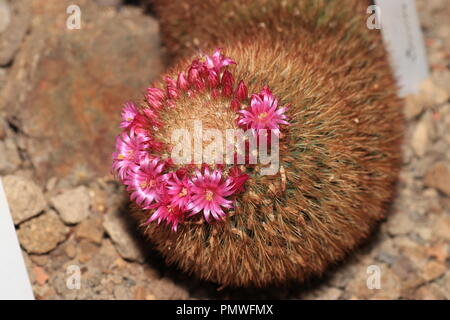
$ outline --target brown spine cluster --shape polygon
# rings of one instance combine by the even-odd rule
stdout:
[[[153,2],[160,17],[164,40],[173,61],[169,74],[185,68],[195,52],[212,52],[217,46],[237,63],[233,71],[236,78],[245,80],[250,92],[257,92],[267,84],[284,105],[289,104],[290,128],[280,148],[280,170],[277,175],[253,177],[246,182],[246,190],[236,202],[235,209],[224,222],[209,224],[192,222],[181,226],[177,232],[150,223],[142,229],[168,261],[184,271],[227,286],[263,286],[305,280],[311,276],[321,274],[328,266],[340,260],[366,238],[386,213],[393,196],[401,159],[400,146],[403,131],[402,104],[396,96],[396,88],[378,31],[366,29],[366,1],[354,0],[340,1],[304,0],[257,0],[253,1],[231,0],[162,0]],[[148,213],[136,210],[135,215],[142,224],[148,219]]]

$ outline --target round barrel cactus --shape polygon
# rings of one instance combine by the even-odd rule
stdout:
[[[113,170],[129,192],[133,213],[143,232],[169,263],[190,274],[227,286],[264,286],[304,280],[322,273],[332,264],[340,260],[363,241],[386,214],[393,196],[401,159],[400,145],[403,127],[401,104],[378,31],[366,29],[364,1],[260,0],[255,1],[180,0],[176,1],[152,1],[161,20],[161,28],[171,61],[169,70],[148,88],[142,101],[126,103],[123,107],[121,129],[113,156]]]

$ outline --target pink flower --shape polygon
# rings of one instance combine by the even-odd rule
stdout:
[[[226,57],[221,53],[220,49],[216,49],[213,54],[212,56],[206,55],[205,54],[206,61],[206,65],[209,69],[213,69],[217,72],[216,73],[220,74],[221,70],[225,67],[232,64],[236,64],[231,58],[227,57]]]
[[[136,107],[133,102],[126,102],[122,110],[122,120],[120,124],[120,128],[122,128],[126,129],[130,127],[133,122],[133,121],[138,114],[138,111]]]
[[[241,169],[237,166],[233,166],[229,171],[229,175],[232,180],[233,184],[233,193],[241,192],[245,191],[244,185],[247,180],[249,179],[249,175],[242,173]]]
[[[177,85],[176,81],[169,77],[165,77],[167,95],[169,99],[174,99],[178,97],[178,92]]]
[[[219,77],[217,73],[213,70],[209,70],[207,78],[207,81],[209,88],[214,88],[218,86],[219,82]]]
[[[246,100],[248,97],[248,91],[247,87],[243,81],[241,80],[238,85],[236,92],[236,98],[241,101]]]
[[[118,174],[120,179],[123,180],[127,177],[130,171],[135,168],[140,161],[144,158],[147,153],[145,149],[149,146],[148,144],[149,140],[146,136],[139,134],[129,134],[126,132],[124,132],[116,138],[116,150],[113,154],[113,163],[112,167],[114,171]]]
[[[287,109],[287,107],[278,108],[278,102],[267,87],[265,87],[260,94],[253,94],[250,103],[250,107],[243,110],[238,111],[241,117],[238,122],[239,125],[256,130],[266,129],[269,130],[273,130],[274,134],[278,135],[280,132],[279,125],[283,124],[286,125],[290,124],[286,121],[287,117],[284,113]]]
[[[136,204],[145,209],[151,205],[153,201],[157,201],[159,200],[165,186],[165,181],[164,176],[161,174],[166,164],[157,157],[153,158],[147,156],[141,161],[140,166],[137,166],[128,176],[124,182],[127,186],[127,190],[131,192],[130,199],[136,202]]]
[[[184,72],[180,72],[178,75],[177,82],[177,88],[180,90],[187,90],[189,88],[189,84],[185,74]]]
[[[232,95],[233,91],[234,78],[233,77],[231,73],[227,70],[225,70],[222,76],[221,82],[222,86],[222,95],[228,97]]]
[[[203,174],[196,168],[196,175],[192,180],[193,184],[191,188],[192,193],[191,202],[188,204],[187,209],[192,211],[191,215],[198,213],[203,210],[203,213],[206,221],[210,222],[210,215],[212,215],[214,219],[218,220],[222,218],[225,214],[222,208],[231,208],[233,202],[224,198],[233,193],[233,187],[232,180],[229,178],[224,181],[221,171],[216,169],[211,173],[208,167],[206,167]]]
[[[184,220],[185,216],[185,212],[180,209],[179,207],[174,205],[169,202],[164,202],[162,203],[157,203],[151,206],[152,208],[156,208],[155,212],[152,215],[147,221],[147,223],[153,222],[153,221],[157,220],[159,225],[162,221],[166,221],[167,224],[172,226],[172,230],[176,232],[179,223]]]
[[[133,120],[130,124],[127,129],[129,129],[131,134],[139,134],[144,135],[150,138],[152,130],[156,130],[162,126],[162,122],[161,122],[158,117],[156,109],[147,108],[143,108],[141,113],[137,113]]]
[[[147,93],[146,97],[147,101],[150,105],[152,107],[157,109],[162,107],[162,104],[165,97],[164,91],[158,88],[147,88]]]
[[[178,176],[175,172],[172,172],[167,180],[167,193],[170,198],[170,203],[175,206],[179,208],[184,210],[190,200],[191,196],[191,189],[192,183],[186,175],[181,179]]]

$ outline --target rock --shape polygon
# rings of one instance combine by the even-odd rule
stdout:
[[[90,219],[83,220],[76,228],[75,233],[77,239],[86,239],[92,242],[97,244],[101,244],[103,237],[104,231],[103,226],[103,222],[102,218],[94,218]]]
[[[188,291],[183,287],[177,286],[173,281],[168,278],[164,277],[152,283],[152,285],[149,289],[152,295],[153,295],[159,300],[184,300],[189,298]]]
[[[424,156],[428,146],[430,143],[431,128],[432,124],[431,119],[428,115],[424,115],[417,125],[414,131],[413,130],[411,145],[415,153],[419,158]]]
[[[70,258],[74,258],[75,257],[77,253],[77,248],[72,244],[70,244],[66,246],[65,251],[66,255]]]
[[[383,272],[381,278],[381,290],[372,290],[374,293],[371,299],[384,300],[394,300],[399,298],[401,293],[401,288],[402,282],[391,270],[386,268],[382,268]]]
[[[448,244],[443,242],[439,243],[434,244],[427,248],[427,252],[429,256],[434,257],[438,262],[445,263],[446,260],[448,256],[449,248]]]
[[[419,115],[421,114],[424,109],[424,104],[419,101],[418,100],[416,95],[409,95],[405,97],[405,101],[404,114],[407,120],[411,120],[415,118]]]
[[[83,240],[79,242],[78,249],[78,259],[81,263],[85,263],[92,259],[99,251],[99,247],[91,242],[90,242],[86,240]]]
[[[45,266],[48,262],[49,260],[49,256],[47,255],[30,255],[30,259],[36,264],[39,266]]]
[[[326,287],[319,290],[319,294],[317,295],[316,299],[321,300],[338,300],[342,293],[342,290],[339,289],[334,287]]]
[[[421,83],[420,92],[424,103],[428,105],[437,105],[442,104],[448,101],[450,97],[449,92],[440,86],[436,84],[436,80],[429,78]]]
[[[147,289],[144,287],[136,287],[134,293],[134,300],[146,300],[147,294],[148,296]]]
[[[393,235],[401,235],[406,234],[414,230],[414,224],[408,214],[401,212],[397,212],[397,213],[391,216],[387,223],[388,232]]]
[[[131,294],[130,289],[125,287],[121,285],[119,285],[114,288],[114,297],[118,300],[130,300],[131,298]]]
[[[25,250],[29,253],[39,254],[43,254],[55,249],[58,244],[66,239],[66,236],[69,230],[60,220],[55,212],[51,210],[39,216],[21,224],[17,232],[20,243]]]
[[[45,1],[33,1],[31,6],[33,17],[31,31],[16,57],[9,74],[10,79],[0,94],[0,110],[5,110],[8,117],[25,133],[24,144],[39,181],[47,182],[50,176],[70,180],[72,185],[84,184],[97,178],[109,175],[111,164],[111,153],[114,148],[115,136],[119,134],[120,111],[123,103],[130,100],[141,101],[143,92],[164,68],[160,55],[159,27],[155,19],[144,13],[141,7],[124,6],[119,11],[109,7],[99,7],[94,1],[86,0],[77,1],[77,5],[82,9],[82,22],[80,31],[66,29],[67,14],[65,9],[72,4],[73,0],[49,0]]]
[[[42,286],[48,281],[49,277],[48,275],[42,267],[35,266],[33,269],[33,271],[35,275],[36,283],[37,281],[38,285]]]
[[[0,154],[2,155],[0,158],[0,174],[2,175],[9,174],[16,170],[20,165],[22,161],[16,146],[11,139],[7,139],[4,141],[0,141]]]
[[[6,30],[11,21],[11,11],[8,2],[5,0],[0,0],[0,34],[4,31]]]
[[[14,222],[17,225],[35,216],[44,210],[47,205],[43,194],[40,188],[32,181],[18,176],[10,175],[3,178],[3,183],[6,195]]]
[[[423,286],[417,290],[417,291],[414,298],[420,300],[442,300],[446,299],[446,296],[442,289],[435,284],[434,283],[427,286]]]
[[[119,211],[117,210],[113,212],[106,215],[105,220],[103,224],[104,228],[108,234],[111,238],[119,254],[125,259],[142,262],[144,261],[144,256],[139,244],[138,240],[136,236],[136,230],[133,230],[131,225],[129,224],[129,220],[126,220],[127,217],[121,215]]]
[[[29,27],[30,16],[29,5],[29,1],[10,1],[0,0],[0,18],[4,18],[7,20],[0,19],[0,67],[10,63],[22,42],[23,39]]]
[[[0,91],[4,85],[5,85],[7,77],[7,72],[5,68],[0,68]],[[2,137],[2,135],[0,135],[0,140]]]
[[[435,261],[431,261],[426,264],[424,269],[423,272],[423,276],[426,281],[430,281],[435,279],[439,277],[447,271],[447,268],[445,264],[440,262]]]
[[[122,0],[96,0],[99,6],[105,6],[118,7],[122,5]]]
[[[398,239],[397,245],[398,245],[400,253],[404,256],[410,258],[408,259],[412,262],[412,266],[416,269],[420,269],[424,268],[428,258],[428,255],[424,246],[419,245],[416,243],[408,239],[409,242],[411,242],[411,245],[405,245],[401,242],[399,240],[401,239]],[[399,235],[398,238],[400,238]]]
[[[445,296],[446,294],[446,299],[450,299],[450,271],[449,271],[440,279],[441,281],[441,285],[444,290]]]
[[[442,162],[438,162],[432,167],[428,170],[426,174],[424,179],[424,183],[426,186],[434,188],[442,192],[448,196],[450,196],[450,170],[446,163]]]
[[[87,188],[83,186],[81,186],[75,189],[68,190],[50,199],[50,201],[53,206],[57,211],[61,217],[64,222],[68,224],[76,224],[87,218],[89,215],[90,197]]]

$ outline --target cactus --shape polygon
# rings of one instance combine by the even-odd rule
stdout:
[[[278,0],[237,1],[201,0],[152,1],[160,17],[165,42],[172,60],[171,68],[148,89],[144,101],[138,105],[125,103],[113,165],[114,171],[127,188],[133,203],[133,215],[139,222],[143,232],[170,263],[191,274],[227,286],[264,286],[304,280],[322,273],[360,244],[385,216],[393,196],[401,159],[400,146],[403,128],[401,101],[396,95],[396,88],[378,32],[366,29],[364,1]],[[274,149],[272,135],[279,139],[279,170],[273,175],[262,175],[263,164],[253,163],[246,157],[243,163],[220,164],[217,158],[198,164],[178,164],[171,157],[174,148],[172,136],[175,129],[190,128],[195,120],[202,120],[203,130],[215,129],[223,133],[226,128],[251,130],[258,144],[268,141],[269,150]],[[260,129],[271,129],[269,134],[260,134]]]

